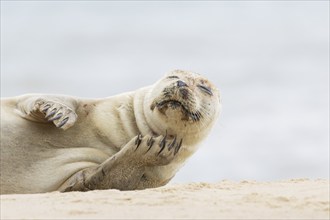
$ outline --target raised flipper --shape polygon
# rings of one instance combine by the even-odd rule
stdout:
[[[131,190],[137,189],[141,180],[149,181],[143,178],[145,171],[147,167],[167,165],[174,159],[182,144],[182,139],[178,142],[176,138],[169,140],[167,139],[166,135],[155,138],[148,136],[143,137],[139,135],[126,144],[118,153],[114,155],[98,166],[87,168],[76,173],[67,180],[58,190],[63,192],[76,191],[87,191],[97,189],[108,189]],[[149,187],[157,187],[162,185],[166,181],[162,180],[158,180],[160,181],[149,184]]]
[[[29,120],[37,122],[45,122],[43,123],[52,122],[56,125],[55,126],[64,130],[65,130],[72,126],[76,122],[77,118],[77,114],[74,112],[77,107],[77,101],[73,98],[62,96],[46,96],[30,95],[19,97],[17,104],[16,112],[22,117]]]

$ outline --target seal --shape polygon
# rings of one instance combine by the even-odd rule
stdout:
[[[100,99],[89,99],[60,95],[30,94],[9,98],[1,98],[1,194],[22,193],[38,193],[54,191],[68,192],[73,191],[85,191],[97,189],[109,189],[130,190],[150,188],[162,186],[169,182],[190,156],[198,149],[198,145],[209,133],[219,115],[221,106],[219,90],[213,84],[201,75],[193,72],[178,70],[168,72],[162,79],[152,85],[138,90]]]

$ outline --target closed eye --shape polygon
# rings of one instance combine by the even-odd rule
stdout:
[[[171,78],[179,79],[179,77],[177,76],[169,76],[166,78],[170,78],[173,79]]]
[[[212,96],[213,94],[210,88],[202,85],[197,85],[198,89],[199,88],[204,92]]]

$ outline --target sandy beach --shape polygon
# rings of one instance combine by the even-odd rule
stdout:
[[[1,195],[1,219],[329,219],[330,212],[329,195],[329,180],[320,179],[316,180],[302,179],[292,179],[292,180],[269,182],[243,181],[237,182],[225,180],[217,183],[170,184],[164,187],[139,191],[125,191],[111,190],[84,192],[61,193],[57,192],[42,194]]]

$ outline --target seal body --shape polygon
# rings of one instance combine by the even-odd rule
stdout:
[[[196,150],[198,145],[208,134],[220,112],[220,97],[217,89],[213,84],[199,74],[185,71],[176,70],[168,73],[160,80],[153,85],[138,90],[102,99],[85,99],[76,97],[57,95],[29,94],[16,97],[1,99],[1,194],[18,193],[39,193],[59,190],[64,192],[77,190],[82,191],[113,188],[123,190],[142,189],[152,187],[158,187],[164,185],[172,179],[177,171]]]

